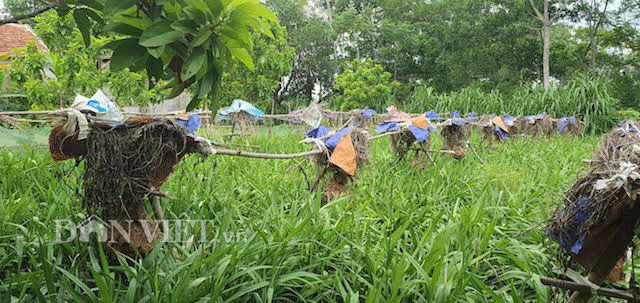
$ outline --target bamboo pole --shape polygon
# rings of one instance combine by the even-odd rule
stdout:
[[[275,154],[259,153],[247,152],[239,150],[216,149],[216,155],[224,155],[246,157],[250,158],[271,159],[291,159],[305,157],[309,156],[323,153],[323,151],[317,149],[310,151],[291,154]]]
[[[59,115],[64,114],[68,111],[66,110],[44,110],[40,111],[14,111],[0,112],[0,115],[10,115],[8,116],[17,115]]]
[[[17,115],[60,115],[65,113],[69,110],[64,109],[62,110],[52,110],[30,111],[12,111],[0,112],[0,115],[14,116]],[[171,116],[180,114],[185,112],[177,111],[172,112],[162,113],[154,113],[132,112],[122,112],[123,115],[137,115],[160,116]],[[198,114],[210,114],[212,111],[201,111],[203,112],[198,112]]]
[[[569,290],[576,291],[582,293],[594,293],[595,295],[621,299],[625,300],[629,302],[640,302],[633,295],[623,291],[615,289],[602,287],[594,288],[588,285],[571,281],[565,280],[556,279],[543,276],[539,276],[540,280],[542,284]]]

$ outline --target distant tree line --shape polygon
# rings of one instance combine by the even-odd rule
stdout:
[[[245,98],[274,111],[283,111],[318,98],[342,109],[407,101],[417,89],[427,87],[437,94],[454,92],[471,87],[488,92],[496,90],[508,94],[524,86],[546,89],[586,77],[605,82],[609,93],[625,107],[640,108],[636,95],[640,92],[639,27],[635,21],[640,14],[640,0],[495,0],[491,1],[461,0],[435,1],[411,0],[267,0],[266,4],[276,13],[281,25],[271,27],[274,37],[255,34],[250,54],[256,64],[254,70],[237,62],[226,67],[221,78],[221,95],[216,96],[225,103],[234,98]],[[27,14],[42,7],[47,3],[9,0],[6,5],[13,15]]]

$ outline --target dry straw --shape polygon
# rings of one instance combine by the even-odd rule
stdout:
[[[523,123],[523,133],[527,135],[535,137],[548,136],[554,133],[555,130],[552,118],[549,115],[545,114],[543,118],[539,119],[535,118],[533,122],[527,121],[528,123]]]
[[[310,188],[313,192],[318,184],[329,172],[330,176],[329,181],[324,188],[323,192],[325,201],[331,200],[340,195],[345,194],[349,194],[350,190],[348,186],[349,181],[354,180],[361,171],[363,167],[369,163],[369,135],[367,131],[360,128],[352,127],[351,135],[351,140],[355,150],[356,156],[356,174],[352,176],[337,166],[329,162],[330,152],[322,153],[313,156],[314,162],[318,169],[318,176],[315,182]]]
[[[546,231],[549,236],[559,242],[575,262],[579,263],[589,272],[593,271],[601,275],[606,276],[630,244],[634,236],[634,229],[640,218],[640,203],[636,203],[638,193],[640,193],[640,135],[636,123],[624,123],[622,127],[618,127],[603,137],[592,164],[592,171],[578,179],[574,186],[564,195],[564,203],[555,211],[548,224]],[[577,254],[570,250],[577,242],[582,245]]]
[[[428,153],[430,145],[430,138],[428,138],[423,141],[418,143],[419,147],[414,147],[417,142],[415,137],[411,131],[407,128],[403,128],[400,132],[391,135],[391,146],[398,160],[403,160],[407,153],[411,150],[416,150],[416,154],[421,150],[426,153]]]
[[[111,261],[116,261],[113,249],[132,257],[146,254],[154,248],[154,241],[162,237],[156,221],[149,219],[144,206],[145,201],[155,195],[163,195],[157,191],[166,181],[182,157],[189,153],[201,151],[195,138],[186,134],[184,129],[170,120],[147,117],[133,117],[123,123],[96,121],[90,124],[90,131],[86,140],[78,141],[77,134],[65,134],[62,124],[55,127],[50,134],[49,143],[52,156],[55,160],[63,160],[84,157],[85,162],[83,178],[84,203],[89,215],[94,215],[106,222],[118,220],[131,237],[127,240],[117,233],[108,233],[108,247],[113,248],[106,251]],[[150,238],[145,234],[144,230],[151,231]]]
[[[471,133],[471,126],[466,124],[462,125],[447,125],[442,127],[441,133],[444,143],[444,149],[456,151],[453,157],[457,159],[461,159],[465,154],[466,147],[470,137]]]

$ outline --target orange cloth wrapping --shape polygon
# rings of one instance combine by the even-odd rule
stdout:
[[[356,151],[353,145],[350,134],[346,134],[348,135],[343,136],[331,155],[330,162],[343,170],[350,175],[355,175],[356,170],[357,166],[356,155]]]
[[[426,116],[427,115],[422,115],[418,117],[411,120],[411,124],[416,127],[423,129],[427,129],[429,125],[429,121]]]
[[[495,116],[491,121],[493,124],[499,127],[504,131],[508,133],[509,133],[509,131],[507,127],[504,123],[502,118],[499,116]]]

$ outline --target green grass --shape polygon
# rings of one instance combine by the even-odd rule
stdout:
[[[0,302],[45,302],[54,300],[84,302],[488,302],[548,302],[551,292],[534,277],[536,273],[547,274],[556,264],[551,258],[555,250],[541,231],[550,213],[561,200],[559,196],[573,184],[583,167],[581,159],[589,158],[597,143],[595,136],[581,138],[519,139],[503,144],[484,144],[479,151],[486,164],[481,164],[469,154],[461,162],[436,154],[435,160],[445,173],[430,165],[422,172],[407,162],[395,163],[387,139],[373,142],[371,162],[354,185],[352,198],[341,197],[323,206],[319,194],[309,195],[300,167],[314,175],[313,167],[305,160],[264,160],[216,156],[205,159],[194,156],[185,157],[163,189],[176,199],[162,201],[166,218],[214,219],[216,228],[210,230],[211,239],[216,237],[221,240],[187,245],[169,244],[155,251],[140,264],[106,267],[92,244],[76,242],[53,245],[55,219],[83,220],[84,213],[75,190],[82,167],[71,162],[53,163],[43,150],[0,150]],[[304,149],[298,142],[303,134],[278,130],[270,136],[262,134],[249,138],[249,143],[263,146],[262,152],[295,152]],[[224,241],[224,232],[246,232],[247,242]],[[244,139],[236,138],[234,142],[243,143]]]
[[[13,130],[2,127],[0,127],[0,148],[6,148],[21,149],[25,145],[42,147],[46,147],[48,143],[47,140],[51,127],[46,127],[28,128],[21,130]]]

